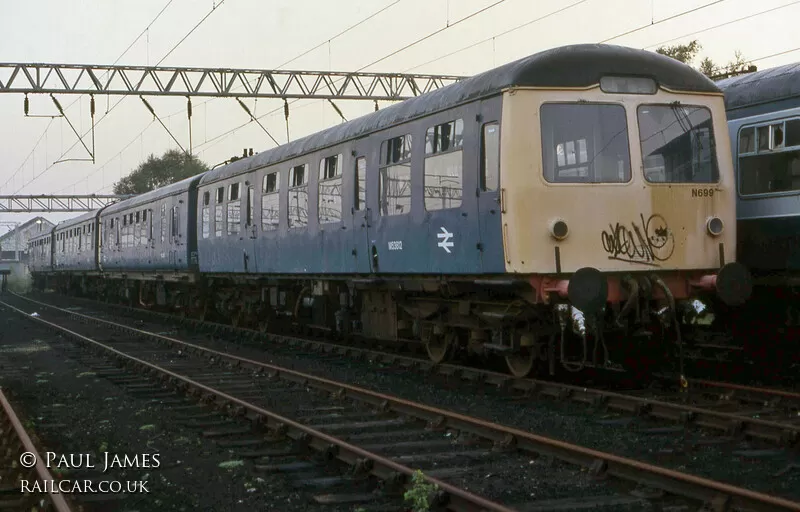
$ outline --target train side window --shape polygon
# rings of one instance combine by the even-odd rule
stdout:
[[[161,222],[160,237],[160,241],[163,246],[164,242],[165,244],[167,227],[166,212],[166,204],[161,204]]]
[[[342,154],[322,158],[320,162],[318,188],[318,218],[320,224],[341,222],[342,200],[341,194],[342,176]]]
[[[785,147],[790,148],[788,147],[800,146],[800,119],[795,119],[786,121],[785,137],[786,139],[785,143]]]
[[[227,218],[227,235],[233,235],[240,233],[241,215],[240,184],[238,183],[229,184],[228,191]]]
[[[755,129],[751,127],[749,128],[745,128],[740,131],[739,138],[739,145],[738,150],[739,154],[750,153],[755,152]]]
[[[757,128],[757,145],[759,151],[766,150],[770,149],[769,138],[769,126],[762,126]]]
[[[459,119],[429,128],[426,133],[426,155],[424,167],[424,203],[426,211],[433,211],[460,207],[462,199],[463,146],[463,121]]]
[[[379,183],[379,208],[381,215],[388,216],[400,215],[409,213],[411,209],[411,170],[412,136],[408,134],[382,141],[380,154]]]
[[[500,130],[499,123],[495,121],[483,125],[481,151],[482,155],[481,162],[480,189],[484,191],[494,191],[498,189],[499,185],[500,163]]]
[[[231,183],[228,188],[228,200],[231,201],[238,200],[240,197],[240,183]]]
[[[615,104],[563,103],[546,103],[540,107],[542,155],[544,179],[551,183],[619,183],[628,182],[631,178],[631,172],[626,115],[624,107]]]
[[[253,225],[254,207],[254,186],[249,186],[247,190],[247,197],[246,220],[246,226],[250,227]]]
[[[442,153],[461,148],[463,144],[463,121],[460,119],[440,124],[429,128],[426,133],[426,155]]]
[[[201,228],[202,238],[207,239],[210,235],[210,192],[206,191],[203,195],[203,205],[201,211]]]
[[[152,209],[150,209],[149,212],[149,235],[148,240],[152,242],[154,240],[153,223],[153,216]]]
[[[275,171],[264,176],[262,185],[261,216],[261,221],[262,231],[276,230],[279,226],[279,219],[280,215],[279,202],[280,176],[279,171]]]
[[[800,191],[800,130],[800,119],[795,119],[784,122],[773,122],[762,126],[741,128],[739,139],[739,189],[741,195],[768,194],[775,194]],[[752,139],[755,134],[754,144],[743,145],[742,140],[748,136]]]
[[[180,235],[179,211],[179,209],[177,206],[172,207],[172,224],[171,229],[172,237],[177,240]]]
[[[800,191],[800,150],[795,150],[740,156],[739,161],[740,193],[744,195],[763,194]]]
[[[366,158],[362,156],[357,158],[355,163],[354,192],[354,209],[358,211],[364,209],[366,206]]]
[[[215,237],[221,237],[223,232],[224,216],[224,208],[223,204],[224,200],[224,187],[219,187],[216,191],[215,211],[214,222],[214,227]]]
[[[307,164],[291,167],[289,175],[288,208],[288,224],[289,228],[305,227],[308,223],[308,181]]]
[[[142,220],[141,224],[139,228],[139,238],[138,245],[146,245],[148,242],[148,226],[146,221],[147,219],[147,210],[142,210]]]

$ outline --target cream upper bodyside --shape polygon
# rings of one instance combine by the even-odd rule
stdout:
[[[501,196],[504,250],[508,272],[553,274],[557,272],[554,247],[559,246],[561,272],[568,273],[584,267],[593,267],[603,271],[630,271],[690,269],[713,269],[721,267],[719,243],[724,243],[724,262],[735,261],[735,186],[728,133],[722,95],[675,94],[660,89],[656,95],[629,95],[607,94],[596,87],[585,90],[512,89],[504,92],[501,132]],[[539,108],[545,102],[581,102],[622,104],[626,109],[632,180],[626,183],[549,183],[544,179]],[[677,101],[684,105],[707,106],[711,112],[720,179],[718,183],[648,183],[644,177],[636,109],[639,104],[668,104]],[[643,252],[658,256],[628,258],[615,249],[630,249],[631,234],[664,234],[664,227],[669,235]],[[557,220],[564,220],[570,232],[564,240],[557,240],[550,235],[550,225]],[[714,215],[724,222],[722,236],[712,237],[706,229],[708,219]],[[713,197],[692,197],[692,189],[713,189]]]

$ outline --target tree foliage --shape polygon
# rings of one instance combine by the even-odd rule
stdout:
[[[656,49],[656,52],[674,59],[689,65],[691,65],[697,55],[702,48],[701,44],[696,40],[694,40],[685,45],[663,46]]]
[[[114,194],[140,194],[167,185],[171,184],[192,176],[199,174],[208,170],[208,166],[203,162],[194,156],[177,150],[169,150],[160,157],[156,157],[152,154],[131,173],[113,185]]]
[[[747,72],[752,72],[757,70],[756,66],[750,65],[748,61],[743,57],[741,52],[737,50],[735,53],[735,58],[726,65],[717,65],[708,56],[702,59],[698,68],[699,71],[710,78],[714,78],[722,76],[730,76]],[[702,45],[697,40],[693,40],[685,45],[662,46],[656,49],[657,53],[670,57],[686,64],[691,65],[702,49]]]

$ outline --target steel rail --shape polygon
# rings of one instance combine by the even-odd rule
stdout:
[[[548,455],[570,463],[590,468],[596,472],[647,485],[675,494],[709,503],[722,503],[731,507],[749,510],[785,510],[800,511],[800,503],[669,469],[541,436],[517,429],[372,391],[324,378],[229,354],[140,329],[50,306],[69,315],[95,322],[109,325],[116,329],[187,348],[195,352],[223,358],[245,367],[270,371],[272,377],[301,383],[374,405],[398,413],[423,419],[442,428],[448,427],[472,433],[492,441],[499,447],[515,448],[534,453]],[[36,317],[25,316],[32,319],[69,333],[74,332]],[[105,347],[99,343],[74,333],[80,338]],[[114,349],[109,349],[119,354],[125,355]],[[8,306],[23,314],[21,310]],[[149,367],[155,366],[141,361]]]
[[[382,479],[405,485],[410,485],[413,469],[324,433],[267,410],[181,375],[118,350],[81,334],[38,317],[33,317],[21,310],[5,302],[0,301],[1,305],[29,319],[63,333],[75,339],[115,355],[117,360],[135,365],[157,374],[184,390],[188,387],[206,394],[204,401],[211,396],[227,404],[231,404],[240,408],[235,414],[241,416],[245,410],[255,415],[261,425],[295,440],[302,440],[306,435],[312,439],[308,446],[323,452],[333,454],[340,460],[352,466],[359,464],[368,468],[369,472]],[[514,512],[511,509],[424,474],[425,480],[447,494],[448,504],[456,510],[475,511]],[[371,461],[365,465],[363,461]]]
[[[42,482],[53,481],[55,480],[44,463],[38,451],[2,390],[0,388],[0,402],[6,417],[9,421],[17,437],[25,451],[34,455],[36,461],[34,467],[38,480]],[[54,493],[51,487],[47,492],[50,501],[57,512],[71,512],[71,509],[64,498],[60,493]],[[6,454],[9,454],[9,447],[6,446]],[[3,443],[7,445],[8,441],[7,438]],[[9,435],[4,431],[4,435]]]
[[[775,444],[792,446],[800,443],[800,426],[741,415],[704,409],[700,407],[628,395],[623,393],[535,379],[518,379],[506,374],[451,364],[435,365],[429,361],[409,356],[400,355],[326,342],[272,334],[266,334],[270,339],[288,344],[312,344],[337,353],[362,352],[375,356],[382,361],[392,363],[403,361],[428,369],[433,368],[446,375],[460,374],[464,378],[485,381],[507,389],[572,401],[590,405],[602,405],[612,410],[716,430],[729,435],[743,435]],[[80,317],[85,315],[26,297],[16,295],[22,299]],[[223,324],[216,324],[234,332],[242,329]],[[130,308],[136,312],[143,312],[139,309]],[[108,322],[99,318],[94,321]],[[255,331],[246,331],[263,336]],[[709,381],[690,381],[700,383]]]
[[[800,393],[789,390],[764,388],[731,383],[714,381],[702,379],[690,379],[689,383],[703,388],[712,389],[723,389],[731,391],[739,391],[757,396],[768,401],[786,399],[796,404],[794,405],[800,405]]]

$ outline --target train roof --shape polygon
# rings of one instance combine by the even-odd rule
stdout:
[[[190,189],[196,181],[200,179],[202,175],[196,175],[180,181],[130,198],[113,204],[109,206],[102,212],[102,216],[115,213],[139,206],[157,201],[162,198],[183,193]]]
[[[800,63],[796,63],[720,80],[717,84],[723,91],[725,95],[725,104],[729,119],[800,106]]]
[[[96,211],[89,212],[74,218],[69,219],[58,223],[54,229],[58,232],[75,225],[89,220],[93,220],[98,215],[98,210],[94,210]]]
[[[228,178],[256,168],[264,167],[356,138],[420,117],[432,114],[471,101],[496,95],[511,87],[538,87],[583,88],[599,84],[601,77],[607,75],[645,76],[653,78],[661,86],[672,90],[703,93],[721,93],[720,89],[710,80],[689,66],[654,52],[613,45],[581,44],[550,49],[507,64],[428,93],[283,145],[206,173],[202,178],[201,185]]]
[[[53,231],[56,227],[54,225],[54,227],[46,231],[36,235],[29,238],[29,242],[44,238],[48,238],[52,235]]]

